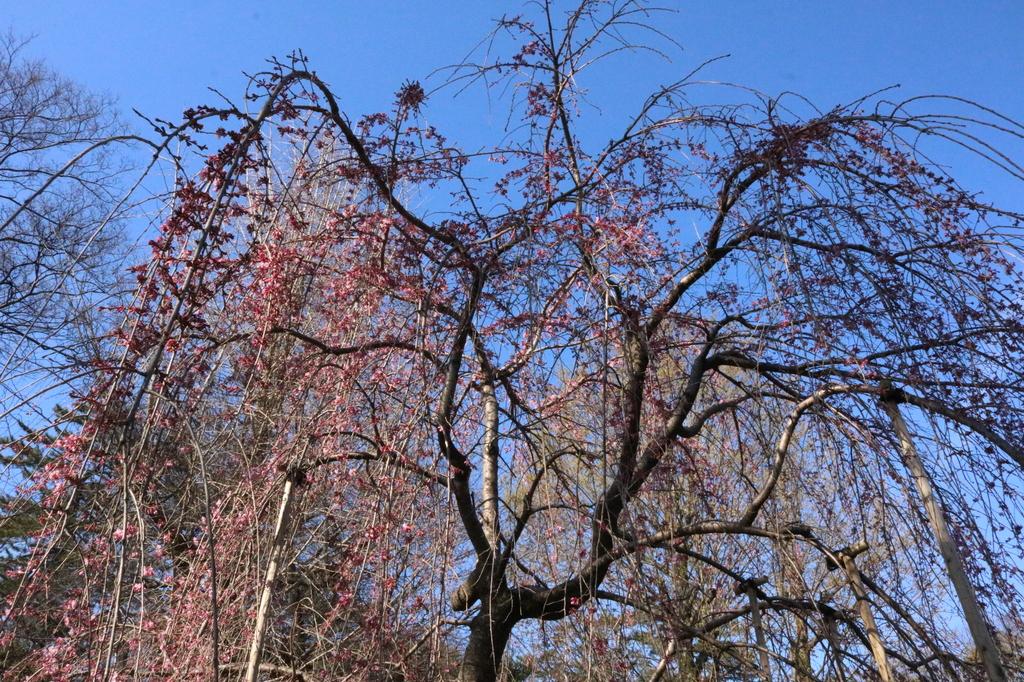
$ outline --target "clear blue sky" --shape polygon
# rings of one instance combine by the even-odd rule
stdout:
[[[424,79],[434,68],[459,61],[489,31],[493,17],[523,11],[523,2],[433,0],[311,1],[166,0],[162,2],[116,0],[4,0],[0,19],[18,34],[36,36],[28,52],[91,88],[114,95],[128,113],[133,106],[148,115],[176,119],[184,107],[212,100],[207,85],[236,96],[244,85],[243,71],[259,71],[265,58],[301,48],[311,57],[311,65],[334,88],[350,115],[387,109],[397,86],[407,78]],[[707,58],[728,53],[732,57],[713,66],[705,77],[745,84],[774,95],[787,89],[805,95],[824,110],[890,84],[902,84],[901,94],[945,93],[976,99],[1018,119],[1024,119],[1024,0],[879,0],[796,2],[743,0],[691,2],[664,0],[661,4],[679,11],[656,18],[656,24],[684,47],[670,49],[674,63],[632,57],[602,72],[602,84],[615,94],[614,100],[596,98],[608,122],[658,84],[669,82]],[[436,97],[427,116],[453,139],[474,147],[503,123],[498,106],[491,113],[471,105],[472,94],[452,104]],[[963,171],[969,186],[984,188],[1002,201],[1024,207],[1019,184],[991,177],[985,169],[969,164]]]

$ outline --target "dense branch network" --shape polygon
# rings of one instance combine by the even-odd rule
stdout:
[[[1024,139],[1022,126],[959,100],[949,115],[911,113],[922,101],[867,100],[804,117],[771,98],[738,106],[691,105],[692,77],[656,92],[612,142],[592,144],[580,87],[595,60],[643,45],[628,37],[654,19],[634,2],[585,2],[562,18],[545,2],[539,23],[506,17],[494,35],[494,54],[511,35],[513,55],[455,70],[454,83],[510,79],[521,135],[482,154],[466,154],[422,121],[423,87],[406,82],[389,112],[351,120],[338,96],[298,56],[253,79],[245,99],[259,107],[198,107],[157,144],[179,141],[203,158],[202,168],[181,179],[115,338],[120,350],[82,398],[84,424],[46,446],[53,454],[24,492],[40,503],[42,519],[6,604],[0,639],[12,675],[38,670],[50,678],[290,676],[305,679],[486,679],[573,670],[574,679],[750,679],[863,679],[886,672],[951,680],[981,673],[984,656],[971,648],[945,575],[910,470],[908,445],[886,416],[898,405],[972,580],[1006,670],[1020,671],[1011,637],[1021,623],[1022,329],[1019,214],[988,205],[926,160],[930,138],[966,145],[1015,175],[1022,171],[982,135]]]

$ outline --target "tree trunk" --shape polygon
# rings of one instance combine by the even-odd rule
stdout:
[[[670,664],[676,648],[676,642],[673,638],[669,643],[664,654],[660,660],[656,668],[651,676],[647,682],[659,682],[667,671]],[[684,673],[681,674],[685,679],[689,679]]]
[[[832,656],[833,664],[838,682],[845,682],[847,681],[844,665],[842,658],[842,648],[839,643],[837,622],[832,616],[825,615],[825,628],[826,636]]]
[[[855,595],[858,608],[868,637],[870,649],[875,660],[881,682],[891,682],[892,676],[885,648],[879,634],[861,578],[853,556],[843,555],[841,559],[852,589]]]
[[[473,620],[470,626],[470,637],[465,649],[458,682],[495,682],[500,670],[505,649],[516,621],[512,618],[510,605],[495,605],[488,608],[486,603],[481,612]]]
[[[967,575],[958,549],[950,533],[946,519],[945,511],[918,454],[909,430],[900,412],[897,401],[888,398],[883,403],[899,439],[904,460],[913,477],[924,506],[942,558],[964,612],[969,629],[989,679],[993,682],[1006,682],[1007,676],[1001,661],[999,651],[980,606],[974,588]]]
[[[245,682],[255,682],[260,668],[262,649],[267,630],[269,609],[275,580],[278,572],[286,534],[290,519],[290,512],[293,501],[294,479],[290,474],[286,479],[278,514],[271,550],[250,647],[246,669]]]
[[[760,676],[766,682],[771,682],[771,670],[769,650],[764,632],[760,613],[759,600],[755,585],[748,585],[745,591],[748,597],[750,607],[752,622],[758,647],[760,666]]]

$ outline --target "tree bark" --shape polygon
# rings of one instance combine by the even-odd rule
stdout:
[[[869,602],[854,557],[844,553],[841,557],[843,566],[855,595],[861,618],[864,624],[872,654],[875,660],[881,682],[891,682],[892,676],[886,652],[870,608]]]
[[[842,658],[842,649],[839,644],[837,624],[834,618],[827,616],[825,618],[825,627],[826,635],[832,655],[833,664],[838,682],[846,682],[847,679]]]
[[[899,410],[897,400],[890,398],[883,401],[883,405],[890,418],[900,442],[905,463],[912,475],[924,505],[944,563],[961,605],[979,657],[983,662],[988,678],[994,682],[1005,682],[1007,678],[997,647],[982,613],[975,591],[967,576],[959,552],[950,534],[944,510],[938,497],[933,491],[931,481],[919,457],[907,426]]]
[[[757,588],[753,584],[748,584],[745,590],[750,606],[752,622],[758,647],[760,666],[760,677],[766,682],[771,682],[771,672],[770,657],[766,639],[762,624]]]
[[[268,621],[269,608],[275,580],[279,569],[285,536],[290,520],[290,515],[293,498],[294,478],[290,473],[285,481],[268,564],[260,600],[246,667],[245,682],[255,682],[260,666],[260,662]]]
[[[647,682],[659,682],[663,677],[667,671],[676,649],[676,642],[673,638],[669,643],[664,653],[652,675]]]
[[[516,622],[512,616],[510,604],[490,605],[484,604],[482,610],[473,620],[470,626],[470,637],[465,649],[458,682],[493,682],[497,680],[505,650]]]
[[[499,411],[493,382],[485,381],[481,389],[483,399],[484,431],[482,481],[482,519],[483,529],[492,552],[496,554],[500,551],[499,542],[500,535],[499,518],[498,473],[499,452],[498,445],[498,433]]]

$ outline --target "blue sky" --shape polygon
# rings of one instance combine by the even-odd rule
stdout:
[[[406,79],[423,79],[435,68],[460,61],[488,31],[494,17],[525,11],[521,2],[414,2],[409,0],[270,2],[260,0],[137,2],[106,0],[55,0],[34,2],[6,0],[2,19],[16,34],[36,36],[27,51],[90,88],[115,96],[129,116],[133,106],[148,115],[176,119],[184,108],[213,99],[206,88],[211,85],[232,96],[240,93],[246,80],[242,73],[260,70],[265,58],[302,48],[311,59],[311,65],[334,88],[347,111],[354,115],[387,109],[396,88]],[[901,84],[901,95],[944,93],[976,99],[1015,118],[1024,119],[1024,2],[1009,0],[920,0],[837,2],[764,2],[733,0],[726,2],[664,2],[676,11],[658,16],[653,22],[682,45],[682,50],[663,43],[672,61],[636,56],[611,64],[601,72],[601,84],[612,97],[594,97],[609,124],[656,85],[669,82],[710,57],[731,54],[705,72],[705,77],[748,85],[773,95],[788,90],[804,94],[824,110],[890,84]],[[504,123],[500,110],[467,106],[480,101],[475,90],[452,103],[447,96],[436,96],[426,116],[451,138],[473,147],[488,140]],[[1020,183],[997,177],[979,164],[961,164],[961,180],[1021,208]]]

